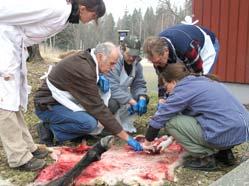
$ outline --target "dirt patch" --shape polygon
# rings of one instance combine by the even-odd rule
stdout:
[[[28,68],[29,72],[28,76],[29,80],[29,83],[32,87],[32,93],[30,94],[29,101],[28,110],[25,114],[25,119],[30,129],[30,131],[35,141],[38,142],[37,135],[35,128],[35,124],[39,121],[34,112],[33,99],[33,95],[41,83],[40,77],[47,71],[49,65],[56,63],[57,61],[49,59],[45,59],[45,63],[28,63]],[[176,169],[176,175],[178,179],[178,183],[172,183],[166,182],[165,185],[173,185],[177,186],[184,185],[189,185],[193,186],[202,185],[208,185],[222,176],[234,168],[233,166],[228,168],[222,168],[218,171],[213,172],[193,171],[188,169],[180,168]],[[15,170],[8,167],[5,155],[2,146],[0,146],[0,176],[4,179],[8,179],[14,185],[22,186],[26,185],[34,180],[38,173],[32,172],[27,172]],[[156,104],[156,94],[151,95],[150,103],[147,114],[141,117],[136,120],[136,126],[138,129],[138,134],[144,134],[146,127],[148,119],[155,112]],[[244,153],[249,150],[248,148],[249,144],[242,144],[233,149],[233,151],[238,162],[239,162]],[[45,159],[49,164],[52,160],[49,158]],[[249,105],[245,106],[249,109]],[[165,132],[162,129],[161,133]],[[119,185],[123,185],[121,182]],[[93,143],[94,141],[90,142]]]

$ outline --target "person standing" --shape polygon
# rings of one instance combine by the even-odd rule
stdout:
[[[137,114],[141,116],[147,112],[147,105],[149,100],[147,94],[146,81],[144,80],[142,64],[141,66],[140,62],[141,60],[140,55],[141,41],[135,36],[128,36],[122,41],[121,46],[122,55],[121,57],[113,70],[108,73],[107,78],[110,81],[111,95],[108,106],[112,113],[117,115],[115,116],[120,122],[124,130],[131,133],[137,131],[133,123],[135,119],[135,115]]]
[[[61,31],[70,23],[86,23],[92,20],[96,20],[105,14],[105,3],[101,0],[51,0],[36,1],[30,0],[21,1],[17,0],[12,0],[6,1],[0,0],[0,41],[1,45],[0,56],[0,105],[0,136],[7,158],[9,166],[23,170],[32,171],[40,169],[45,165],[45,161],[37,158],[44,158],[48,153],[40,150],[34,143],[23,118],[22,110],[26,110],[28,101],[28,92],[27,77],[26,60],[28,55],[27,51],[27,47],[39,43]]]

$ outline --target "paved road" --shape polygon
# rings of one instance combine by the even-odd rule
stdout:
[[[247,160],[237,167],[219,179],[210,185],[211,186],[249,186],[249,176],[248,172],[249,168],[249,160]]]

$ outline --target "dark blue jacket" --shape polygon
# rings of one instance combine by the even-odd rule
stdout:
[[[196,56],[191,56],[191,53],[187,58],[187,53],[192,51],[191,42],[197,48],[195,48],[196,50],[199,46],[201,50],[203,46],[205,41],[203,33],[200,30],[197,26],[193,25],[189,25],[181,24],[175,26],[168,28],[160,33],[159,36],[168,38],[174,46],[176,52],[174,52],[173,48],[169,42],[167,42],[169,47],[169,63],[173,63],[176,62],[176,56],[173,55],[176,54],[178,58],[180,58],[183,62],[187,63],[191,63],[192,61]],[[201,29],[209,35],[212,41],[212,43],[215,43],[215,34],[206,28],[200,27]],[[194,54],[198,54],[198,50],[197,53]]]
[[[169,56],[168,63],[174,63],[179,59],[186,64],[187,67],[195,72],[199,73],[203,71],[203,61],[200,55],[200,52],[204,45],[205,41],[204,35],[202,31],[209,35],[213,44],[216,42],[216,37],[214,33],[207,29],[203,27],[192,25],[179,24],[172,27],[168,28],[160,33],[159,36],[163,38],[167,38],[166,41],[168,45],[169,52]],[[160,97],[164,97],[165,91],[163,87],[162,88],[159,82],[158,86],[159,90],[158,91],[158,96]],[[159,67],[153,66],[156,70],[157,74],[158,74],[163,71],[165,67]],[[169,38],[170,42],[167,40]]]

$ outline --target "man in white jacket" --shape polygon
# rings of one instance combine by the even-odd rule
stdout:
[[[25,124],[21,110],[26,110],[28,101],[28,92],[27,77],[26,60],[28,55],[26,47],[37,44],[61,31],[70,23],[86,23],[92,20],[96,20],[105,14],[105,6],[102,0],[80,0],[76,2],[75,0],[45,0],[41,1],[27,0],[10,0],[6,1],[0,0],[0,42],[1,46],[0,55],[0,128],[0,136],[8,161],[9,167],[18,168],[22,170],[32,171],[40,169],[45,165],[45,161],[40,159],[45,157],[48,153],[37,148]]]

